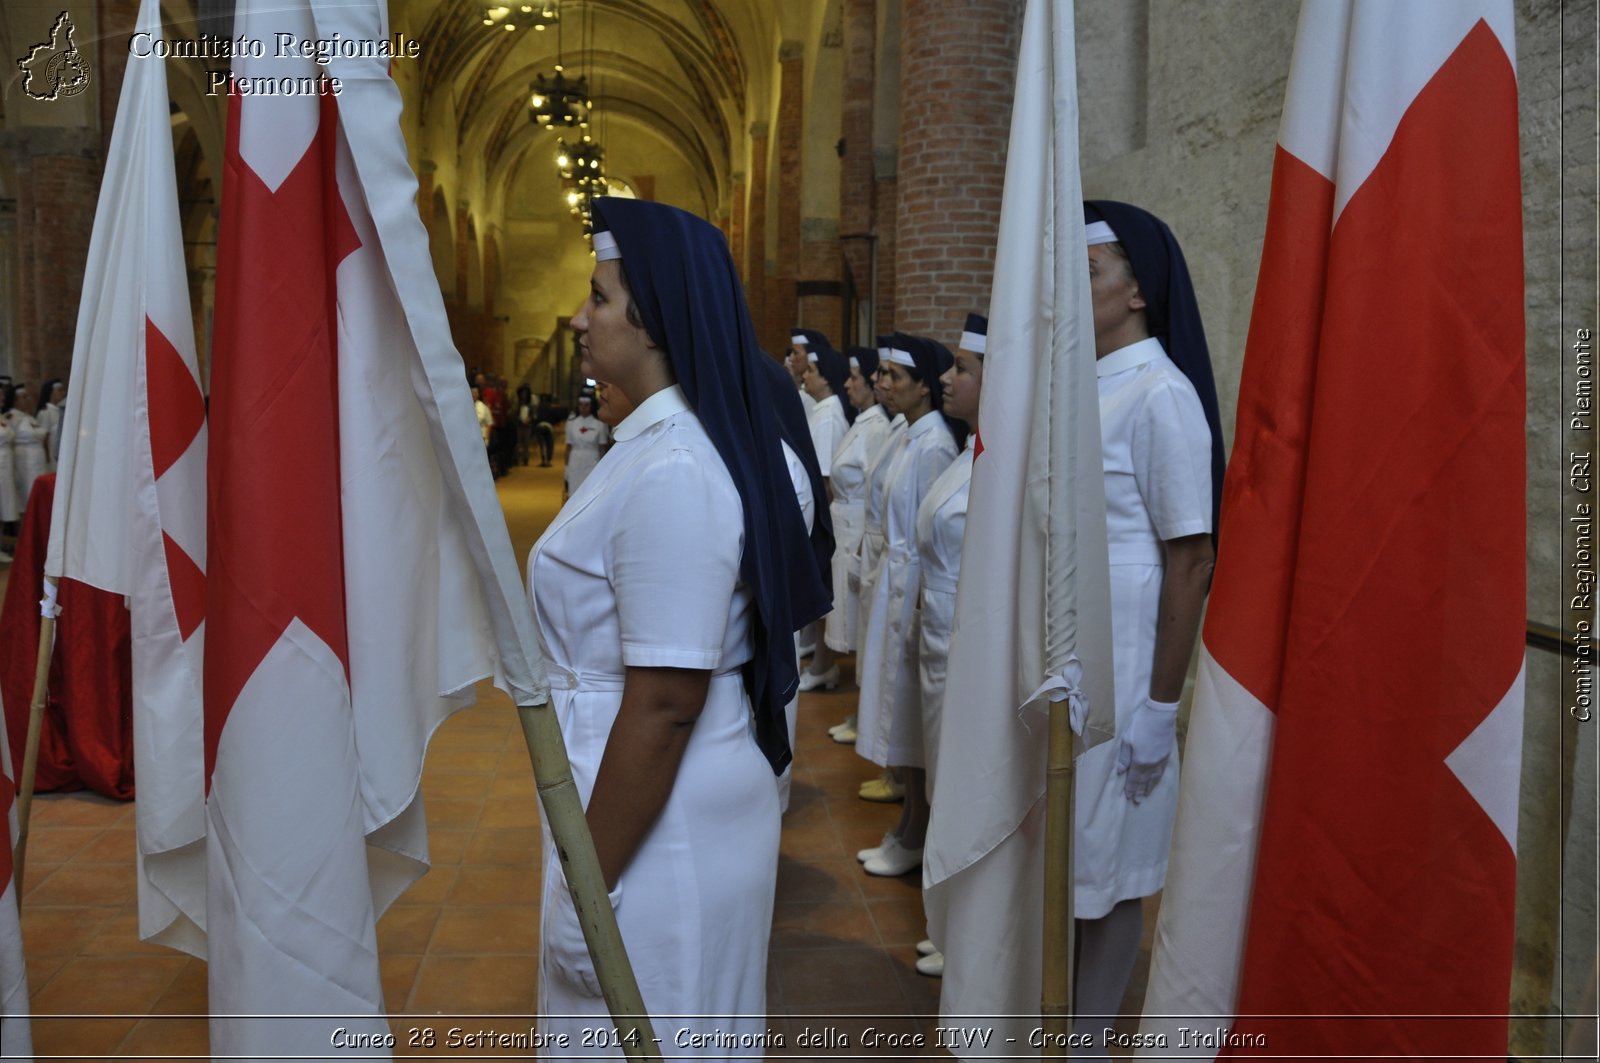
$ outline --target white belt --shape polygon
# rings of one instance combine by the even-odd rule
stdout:
[[[625,676],[621,675],[591,672],[580,673],[560,666],[547,664],[547,674],[552,690],[577,691],[622,691],[625,685]],[[742,664],[735,668],[714,673],[712,680],[742,676]]]
[[[1124,565],[1162,565],[1164,561],[1163,554],[1159,543],[1154,541],[1146,542],[1109,543],[1109,564],[1113,566]]]
[[[553,665],[547,665],[547,672],[552,690],[619,691],[623,689],[626,677],[620,675],[597,673],[579,673],[569,669]]]

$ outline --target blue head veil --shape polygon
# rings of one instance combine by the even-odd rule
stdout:
[[[832,596],[824,579],[832,543],[825,519],[815,523],[828,548],[808,539],[780,445],[785,410],[775,404],[774,380],[783,370],[760,350],[738,275],[722,234],[706,221],[678,209],[646,201],[608,197],[595,201],[595,231],[609,231],[617,243],[624,275],[649,335],[668,355],[678,383],[725,464],[743,503],[744,548],[740,572],[755,601],[754,656],[745,669],[745,682],[751,698],[757,743],[777,773],[791,761],[784,708],[798,688],[793,632],[829,611]],[[800,403],[790,380],[786,389],[796,408]]]
[[[1218,527],[1225,461],[1218,402],[1208,348],[1186,260],[1173,233],[1163,221],[1141,208],[1111,200],[1085,200],[1085,222],[1106,221],[1125,251],[1146,303],[1146,321],[1150,334],[1162,343],[1169,358],[1194,386],[1199,397],[1212,438],[1213,537]]]
[[[910,354],[922,383],[928,386],[933,410],[938,413],[959,447],[964,445],[969,429],[964,422],[943,415],[943,386],[939,378],[954,364],[954,357],[948,348],[932,339],[903,333],[895,333],[893,339],[893,346]]]
[[[847,421],[853,423],[856,412],[853,405],[848,400],[845,389],[845,383],[848,377],[849,369],[846,357],[830,346],[812,345],[807,354],[815,359],[813,363],[819,373],[826,381],[843,406]]]

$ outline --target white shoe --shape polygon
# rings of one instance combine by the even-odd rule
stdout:
[[[925,957],[937,954],[939,951],[931,939],[925,939],[916,945],[916,950],[919,956]]]
[[[827,733],[832,737],[837,738],[840,733],[847,731],[854,732],[856,721],[856,714],[852,713],[846,720],[829,728]]]
[[[894,837],[893,832],[886,832],[879,845],[875,847],[859,850],[857,854],[858,862],[864,863],[880,855]]]
[[[13,556],[8,552],[0,550],[0,564],[10,564],[13,560]]]
[[[942,977],[944,970],[944,958],[941,952],[936,951],[922,956],[915,962],[915,967],[918,973],[930,977]]]
[[[920,867],[922,863],[922,848],[912,849],[903,846],[898,838],[890,837],[885,842],[877,855],[864,862],[864,870],[871,875],[885,877],[897,877],[908,873]]]
[[[801,673],[798,686],[799,691],[804,692],[822,688],[826,690],[831,690],[837,687],[840,681],[839,669],[835,664],[825,672],[820,674],[807,671]]]
[[[858,737],[858,732],[855,725],[855,719],[853,717],[839,728],[830,731],[834,741],[841,744],[854,745]]]

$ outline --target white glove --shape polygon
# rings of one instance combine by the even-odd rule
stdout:
[[[546,962],[569,983],[583,988],[592,996],[599,997],[603,993],[573,903],[570,890],[563,879],[551,903],[547,920],[541,930],[541,939],[544,945]],[[619,907],[623,887],[619,886],[607,895],[614,912]]]
[[[1176,748],[1176,721],[1179,704],[1155,702],[1147,697],[1134,711],[1120,741],[1116,767],[1117,774],[1125,776],[1124,793],[1127,799],[1136,805],[1149,795],[1160,781],[1168,762]]]

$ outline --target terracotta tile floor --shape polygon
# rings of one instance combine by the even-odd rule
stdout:
[[[431,834],[434,868],[398,900],[377,924],[384,988],[397,1031],[455,1015],[493,1015],[472,1028],[524,1030],[535,1006],[538,809],[526,749],[510,703],[487,686],[479,704],[456,715],[437,734],[428,755],[423,784]],[[791,807],[785,821],[768,981],[771,1029],[785,1033],[790,1057],[844,1055],[793,1046],[802,1029],[830,1027],[851,1036],[868,1023],[884,1030],[926,1033],[937,1015],[939,982],[914,972],[914,943],[924,936],[919,877],[869,879],[853,858],[856,849],[875,844],[898,816],[898,806],[867,804],[853,791],[873,771],[824,732],[850,712],[855,693],[848,659],[840,690],[803,696]],[[40,1056],[205,1056],[207,1051],[205,964],[182,954],[139,942],[136,927],[133,806],[81,793],[40,796],[35,803],[22,906],[37,1052]],[[559,506],[560,470],[528,467],[502,480],[500,493],[520,560]],[[1129,1000],[1142,998],[1146,957],[1142,955]],[[117,1017],[81,1018],[86,1011]]]

